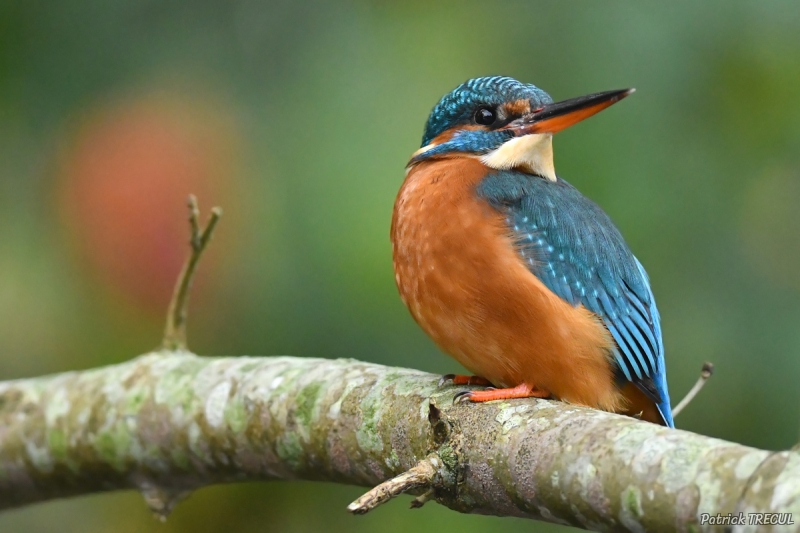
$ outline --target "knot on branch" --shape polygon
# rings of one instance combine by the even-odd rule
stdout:
[[[146,504],[156,518],[161,522],[165,522],[170,513],[178,503],[186,498],[191,494],[191,490],[173,489],[164,487],[149,483],[142,483],[140,490]]]
[[[349,505],[346,509],[354,514],[364,514],[395,497],[406,492],[423,492],[410,503],[410,508],[419,508],[435,496],[437,491],[456,494],[462,468],[458,453],[459,443],[458,432],[453,430],[453,424],[443,416],[431,397],[428,417],[431,427],[430,439],[435,450],[409,470],[375,487]]]

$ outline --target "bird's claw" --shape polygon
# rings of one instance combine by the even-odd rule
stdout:
[[[472,400],[472,395],[474,391],[466,390],[458,392],[454,395],[453,400],[453,404],[461,403]],[[496,387],[490,386],[483,390],[496,390]]]
[[[446,382],[451,381],[457,376],[454,374],[446,374],[442,376],[438,382],[438,387],[441,388]]]
[[[456,393],[453,398],[453,404],[463,403],[464,402],[470,400],[470,396],[472,391],[461,391],[457,393]]]

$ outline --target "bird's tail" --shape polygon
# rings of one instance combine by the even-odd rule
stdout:
[[[666,426],[674,428],[674,423],[666,379],[666,372],[664,368],[660,374],[660,382],[658,387],[661,398],[661,402],[656,405]]]

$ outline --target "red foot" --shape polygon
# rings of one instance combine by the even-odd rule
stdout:
[[[537,398],[549,398],[551,395],[547,392],[526,384],[522,384],[514,388],[498,389],[493,389],[481,391],[465,391],[457,394],[454,398],[454,402],[459,402],[468,400],[476,403],[507,399],[532,397]]]
[[[493,385],[486,379],[479,376],[473,376],[450,374],[442,376],[439,382],[440,387],[450,380],[455,385],[468,385],[489,386]]]

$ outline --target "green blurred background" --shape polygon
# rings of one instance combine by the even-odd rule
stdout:
[[[157,345],[171,288],[185,253],[185,196],[195,191],[204,210],[219,203],[226,213],[201,269],[191,308],[190,343],[198,353],[348,357],[445,373],[456,369],[413,323],[395,292],[388,235],[391,210],[408,155],[418,147],[427,114],[439,97],[469,77],[500,73],[540,85],[557,99],[634,85],[636,96],[556,138],[558,171],[610,213],[649,272],[662,315],[672,396],[679,400],[696,379],[703,360],[713,360],[718,372],[702,395],[678,420],[678,427],[759,447],[782,449],[795,444],[800,426],[800,97],[800,3],[786,1],[566,2],[381,2],[145,0],[47,2],[4,0],[0,4],[0,380],[118,363]],[[362,489],[321,484],[279,482],[208,488],[193,494],[163,525],[154,520],[137,494],[130,492],[55,502],[0,514],[0,532],[83,532],[460,531],[554,531],[562,528],[522,520],[463,516],[432,504],[412,513],[402,498],[365,517],[352,517],[343,509]]]

